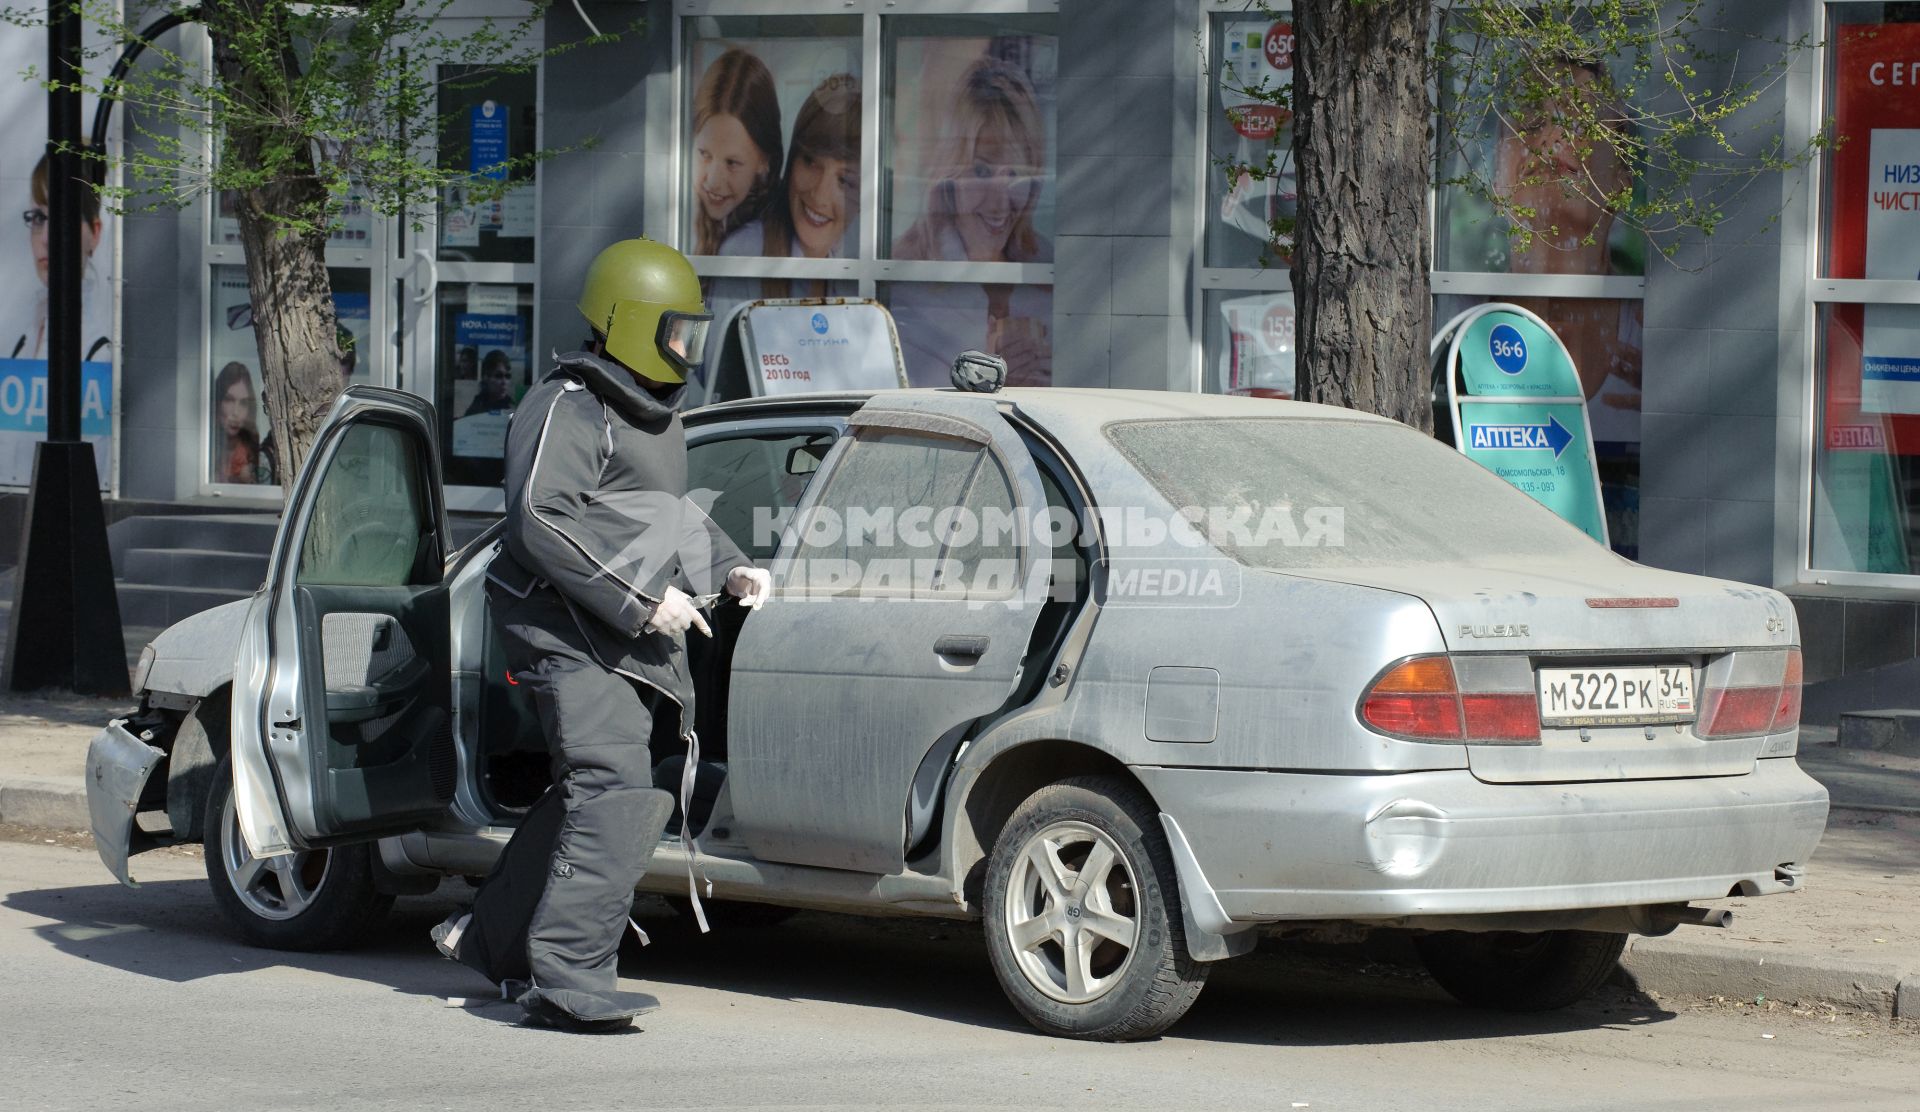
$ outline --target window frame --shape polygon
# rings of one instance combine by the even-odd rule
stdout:
[[[1831,236],[1828,220],[1832,152],[1822,147],[1808,166],[1803,215],[1806,222],[1805,252],[1799,272],[1784,277],[1800,287],[1794,319],[1801,333],[1793,352],[1802,370],[1795,383],[1797,397],[1782,396],[1777,441],[1782,467],[1793,466],[1794,521],[1792,530],[1776,527],[1776,580],[1808,593],[1844,596],[1865,589],[1879,596],[1891,591],[1909,596],[1920,589],[1920,575],[1823,569],[1813,563],[1815,469],[1824,419],[1821,315],[1829,305],[1920,305],[1920,280],[1830,278],[1823,273]],[[1822,40],[1810,66],[1789,89],[1785,123],[1788,149],[1807,141],[1836,110],[1833,84],[1832,19],[1837,12],[1884,0],[1802,0],[1789,11],[1800,23],[1791,32],[1813,31]]]

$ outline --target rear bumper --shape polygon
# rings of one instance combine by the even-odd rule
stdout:
[[[1371,920],[1623,907],[1789,891],[1802,884],[1801,867],[1819,843],[1829,806],[1826,790],[1788,758],[1760,760],[1747,775],[1696,779],[1565,784],[1487,784],[1460,770],[1371,776],[1151,768],[1134,769],[1160,806],[1177,821],[1226,916],[1236,923],[1316,919]]]

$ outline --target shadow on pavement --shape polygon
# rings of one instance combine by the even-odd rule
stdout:
[[[752,996],[883,1009],[1019,1034],[1031,1031],[1001,994],[976,924],[931,919],[874,919],[806,912],[776,926],[728,926],[724,907],[714,910],[715,931],[703,936],[660,900],[642,897],[634,912],[654,943],[642,949],[629,933],[620,964],[623,977]],[[1375,962],[1357,946],[1306,950],[1271,944],[1216,967],[1196,1006],[1168,1035],[1183,1040],[1300,1046],[1393,1044],[1553,1033],[1602,1027],[1645,1026],[1673,1016],[1645,995],[1609,988],[1581,1006],[1557,1012],[1513,1016],[1460,1007],[1416,970]],[[292,953],[251,948],[228,932],[202,881],[151,881],[136,891],[111,884],[15,892],[3,901],[7,908],[51,921],[33,929],[64,955],[179,984],[278,966],[379,984],[411,997],[486,1000],[497,991],[475,972],[437,957],[426,932],[466,896],[457,880],[430,896],[401,898],[390,918],[357,950],[334,953]],[[501,1004],[464,1009],[479,1019],[517,1025],[520,1009]]]

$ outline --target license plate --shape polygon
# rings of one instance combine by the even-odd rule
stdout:
[[[1538,671],[1540,712],[1543,726],[1625,725],[1692,721],[1696,714],[1692,667],[1683,664],[1582,669],[1543,668]]]

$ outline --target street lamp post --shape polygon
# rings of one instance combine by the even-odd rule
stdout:
[[[81,260],[82,189],[88,188],[82,154],[81,105],[82,20],[77,0],[52,0],[48,12],[48,198],[47,439],[38,444],[26,509],[5,658],[5,687],[15,691],[62,688],[85,694],[124,695],[129,691],[125,646],[92,446],[82,439]]]

